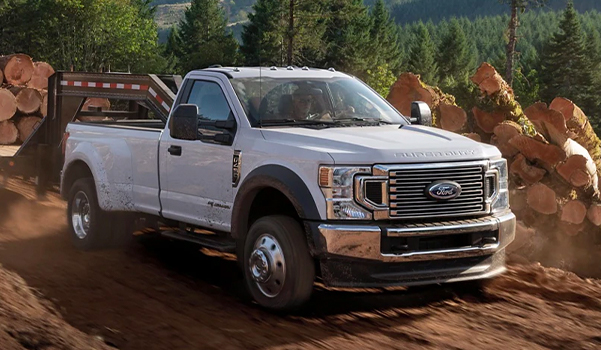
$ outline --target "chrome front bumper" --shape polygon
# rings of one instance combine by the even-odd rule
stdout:
[[[409,262],[464,258],[491,255],[502,250],[515,239],[516,216],[509,211],[496,215],[477,219],[450,221],[437,223],[382,226],[335,225],[329,224],[320,224],[318,228],[321,240],[324,244],[323,251],[329,256],[348,258],[365,259],[382,262]],[[496,240],[480,245],[445,249],[412,251],[398,254],[387,254],[382,252],[381,242],[383,237],[429,237],[439,235],[448,235],[498,231]]]

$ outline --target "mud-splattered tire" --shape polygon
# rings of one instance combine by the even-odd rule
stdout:
[[[314,261],[310,255],[305,235],[299,223],[290,217],[282,216],[267,216],[256,221],[250,229],[245,241],[243,262],[246,285],[253,299],[261,306],[275,311],[290,311],[296,309],[309,300],[312,293],[315,276],[315,268]]]
[[[106,212],[99,207],[95,185],[93,178],[83,178],[77,180],[73,185],[68,196],[68,205],[67,212],[70,231],[71,239],[75,247],[82,250],[95,250],[118,246],[125,244],[131,234],[128,223],[123,219],[124,215],[119,213]]]

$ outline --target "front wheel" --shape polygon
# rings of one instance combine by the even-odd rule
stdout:
[[[298,222],[287,216],[269,216],[257,220],[250,229],[245,241],[243,262],[246,284],[252,296],[257,303],[266,308],[278,311],[293,310],[309,300],[312,293],[315,276],[315,269],[314,262],[309,252],[304,232]]]

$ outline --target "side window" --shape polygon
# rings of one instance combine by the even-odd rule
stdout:
[[[224,94],[220,87],[217,83],[206,81],[194,81],[189,97],[185,103],[198,105],[200,120],[223,121],[233,118],[231,115],[231,111]]]

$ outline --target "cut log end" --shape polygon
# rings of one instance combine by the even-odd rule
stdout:
[[[509,140],[509,143],[517,149],[529,160],[538,162],[549,171],[553,170],[558,163],[566,159],[566,153],[560,148],[554,145],[545,144],[527,136],[523,135],[518,135]]]
[[[575,154],[569,157],[566,161],[559,164],[556,168],[557,173],[567,182],[573,186],[579,188],[587,186],[591,184],[592,179],[588,172],[587,167],[587,160],[584,156]]]
[[[494,138],[495,144],[499,149],[505,158],[510,158],[514,156],[518,153],[517,149],[509,143],[510,139],[518,135],[522,134],[522,129],[520,125],[512,121],[505,121],[500,124],[494,128]]]
[[[25,114],[30,114],[38,111],[42,103],[43,97],[39,91],[31,88],[22,88],[16,95],[17,107],[19,111]]]
[[[562,207],[560,219],[566,223],[578,225],[583,222],[587,214],[587,209],[583,202],[579,200],[571,200]]]
[[[104,98],[88,98],[82,107],[82,111],[86,111],[91,110],[98,108],[101,108],[101,110],[110,110],[111,105],[109,100]]]
[[[4,121],[9,119],[13,117],[17,110],[17,102],[15,97],[8,89],[4,89],[0,88],[0,121]]]
[[[2,121],[0,124],[0,145],[8,145],[12,144],[16,142],[18,138],[18,131],[16,127],[12,121]]]
[[[536,183],[540,181],[544,176],[547,172],[545,170],[529,164],[526,159],[522,154],[518,154],[515,158],[510,167],[510,171],[513,175],[518,176],[521,181],[523,185],[531,185]]]
[[[480,129],[484,132],[489,134],[493,133],[495,128],[505,120],[505,115],[502,113],[497,111],[490,113],[484,111],[476,107],[475,106],[472,110],[476,123]]]
[[[562,146],[568,138],[568,131],[564,117],[560,112],[552,109],[548,109],[545,103],[539,102],[527,108],[524,112],[527,117],[534,125],[537,131],[543,135],[546,139],[559,146]]]
[[[34,131],[39,126],[42,119],[38,117],[31,116],[27,117],[22,117],[17,124],[17,126],[19,137],[18,135],[20,141],[25,142]]]
[[[464,133],[462,135],[471,139],[478,142],[482,142],[482,139],[480,135],[476,133]]]
[[[445,130],[455,132],[459,132],[466,127],[467,120],[467,115],[465,111],[461,108],[456,106],[444,103],[441,103],[439,107],[440,117],[440,126]]]
[[[601,204],[599,204],[595,203],[590,206],[587,212],[587,217],[592,224],[596,226],[601,226]]]
[[[34,62],[34,70],[31,78],[28,84],[28,87],[40,90],[47,89],[48,85],[48,79],[51,75],[55,73],[55,72],[51,65],[45,62]]]
[[[555,191],[543,184],[537,183],[528,188],[527,193],[527,202],[530,207],[537,212],[542,214],[546,214],[548,215],[557,213],[557,199]]]
[[[4,72],[4,78],[8,84],[15,85],[26,85],[30,80],[33,74],[34,70],[34,65],[32,60],[29,56],[22,54],[16,54],[6,57],[2,62],[0,67]]]
[[[431,107],[433,102],[432,92],[422,86],[419,76],[411,73],[403,73],[393,85],[387,98],[388,101],[398,110],[404,115],[411,115],[411,103],[414,101],[422,101],[426,103]]]

